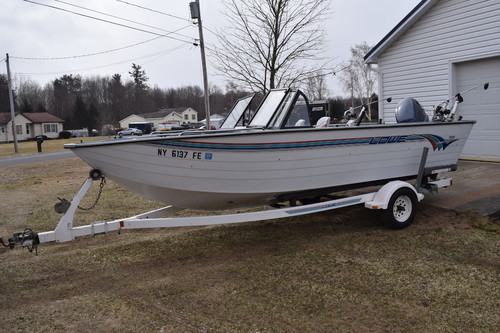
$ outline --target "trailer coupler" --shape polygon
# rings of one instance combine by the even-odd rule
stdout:
[[[38,234],[30,229],[26,229],[22,232],[14,233],[12,237],[8,239],[7,245],[0,236],[0,242],[3,246],[8,248],[13,249],[18,242],[23,248],[27,248],[30,253],[34,251],[37,256],[37,249],[40,242],[38,236]]]

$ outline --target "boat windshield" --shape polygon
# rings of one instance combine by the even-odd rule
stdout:
[[[282,128],[307,127],[311,127],[310,115],[309,110],[308,104],[306,98],[303,94],[299,92],[291,109],[286,120],[286,122]]]
[[[283,101],[280,105],[269,123],[268,128],[280,128],[284,129],[288,128],[311,127],[311,119],[307,99],[300,90],[295,92],[289,91]]]
[[[269,123],[271,119],[287,93],[287,90],[283,89],[284,90],[274,90],[269,92],[261,104],[255,115],[250,122],[249,126],[254,127],[266,127]]]
[[[276,112],[275,113],[269,125],[269,128],[280,128],[282,123],[283,123],[283,120],[287,114],[287,112],[290,108],[295,96],[295,94],[291,92],[289,92],[286,96],[283,102],[279,107],[278,111]]]
[[[233,129],[238,125],[245,126],[244,120],[244,116],[246,110],[247,111],[253,98],[254,98],[255,94],[248,96],[243,98],[237,101],[233,107],[230,112],[221,125],[219,129]]]

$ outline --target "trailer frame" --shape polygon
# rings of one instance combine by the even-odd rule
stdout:
[[[317,213],[360,204],[369,209],[384,210],[383,219],[387,226],[393,229],[402,229],[413,223],[417,204],[425,197],[422,192],[431,193],[436,192],[438,188],[452,186],[452,179],[447,177],[430,181],[424,179],[429,170],[425,169],[428,148],[424,148],[415,186],[405,181],[397,180],[390,181],[376,191],[363,194],[332,199],[327,196],[328,200],[302,205],[295,205],[296,201],[291,201],[289,206],[282,205],[277,207],[269,206],[267,210],[219,215],[209,215],[189,217],[164,217],[183,209],[172,206],[167,206],[133,216],[109,221],[99,221],[83,226],[73,226],[74,217],[81,201],[89,190],[93,182],[99,180],[103,183],[103,178],[99,170],[91,170],[89,176],[76,193],[71,201],[65,201],[67,206],[63,215],[54,230],[45,232],[36,233],[30,229],[14,234],[6,245],[0,237],[0,243],[13,249],[17,243],[31,251],[36,250],[39,244],[50,242],[68,242],[80,237],[130,229],[166,228],[171,227],[199,226],[218,225],[269,220]],[[450,168],[432,170],[431,174],[451,171]]]

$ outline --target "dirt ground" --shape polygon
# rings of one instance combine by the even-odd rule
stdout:
[[[38,257],[21,249],[0,249],[0,332],[338,332],[493,332],[500,326],[498,300],[500,296],[500,241],[498,225],[474,213],[449,210],[427,205],[424,201],[419,207],[415,223],[407,229],[396,231],[386,229],[379,221],[377,212],[357,207],[289,219],[220,226],[128,231],[82,238],[66,243],[40,245]],[[60,217],[51,208],[59,196],[70,199],[87,175],[88,167],[76,158],[68,160],[0,168],[0,235],[4,237],[28,227],[38,232],[52,230]],[[120,218],[159,207],[157,203],[142,199],[108,181],[98,206],[94,211],[77,215],[77,224]],[[90,205],[98,192],[96,186],[82,205]]]

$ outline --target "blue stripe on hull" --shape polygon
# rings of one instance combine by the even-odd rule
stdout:
[[[165,146],[188,149],[219,150],[272,150],[295,149],[340,146],[360,145],[381,144],[400,144],[408,142],[416,142],[426,140],[430,142],[434,150],[444,150],[450,144],[457,140],[453,138],[446,140],[439,136],[430,134],[419,134],[417,135],[381,137],[375,137],[331,140],[309,141],[249,144],[241,143],[235,143],[231,144],[184,140],[168,140],[146,143],[146,145],[160,146],[165,147]]]

